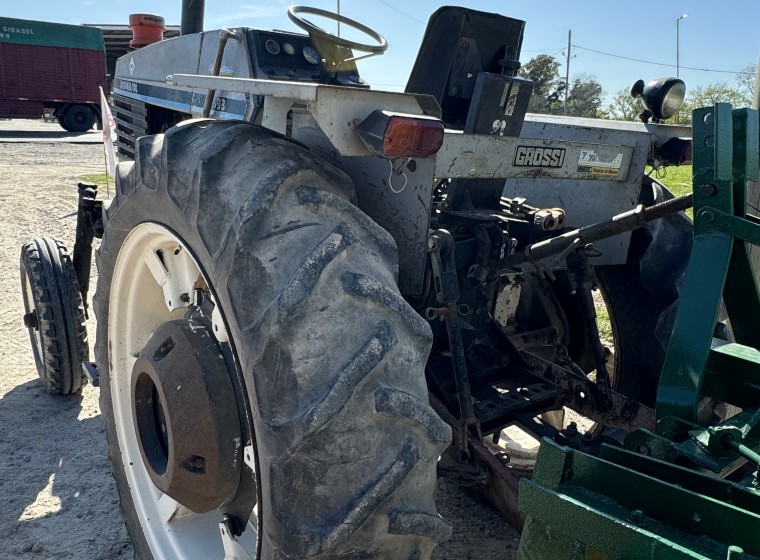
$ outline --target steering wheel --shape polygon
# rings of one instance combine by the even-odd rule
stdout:
[[[388,43],[384,37],[372,29],[356,21],[330,11],[316,8],[300,6],[290,6],[288,10],[288,16],[293,23],[310,34],[336,44],[350,49],[377,55],[381,54],[388,48]],[[324,30],[297,14],[308,14],[318,16],[344,24],[365,34],[375,40],[378,44],[365,44],[348,40],[337,36]]]

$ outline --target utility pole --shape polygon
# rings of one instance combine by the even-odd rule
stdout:
[[[683,13],[676,21],[676,77],[679,78],[680,76],[680,21],[685,18],[688,17],[688,13]],[[680,107],[675,116],[675,122],[677,125],[680,121]]]
[[[676,77],[679,78],[680,76],[680,21],[688,17],[688,13],[683,13],[676,21]]]
[[[337,15],[340,16],[341,14],[340,0],[337,0]],[[337,36],[340,37],[340,19],[338,19],[337,24]]]
[[[565,91],[563,103],[563,115],[567,115],[567,100],[569,92],[570,61],[571,57],[571,29],[568,32],[568,42],[566,54],[566,62]]]

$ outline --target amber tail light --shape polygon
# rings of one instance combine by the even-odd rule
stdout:
[[[375,110],[356,127],[357,133],[367,147],[373,154],[388,158],[424,158],[436,154],[443,142],[444,134],[444,125],[440,120],[432,117],[397,113],[387,111]]]

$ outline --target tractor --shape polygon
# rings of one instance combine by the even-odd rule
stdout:
[[[268,559],[330,558],[425,559],[451,529],[436,512],[436,477],[449,477],[478,489],[518,528],[526,521],[518,506],[518,487],[535,469],[539,439],[592,455],[641,429],[654,429],[657,391],[692,244],[691,197],[676,198],[644,169],[691,163],[690,128],[663,124],[683,102],[684,83],[673,77],[636,85],[647,109],[638,123],[526,114],[533,84],[517,75],[525,21],[459,7],[443,7],[431,16],[404,93],[373,90],[359,75],[356,60],[385,52],[388,43],[377,31],[341,15],[309,7],[290,7],[287,15],[304,33],[243,28],[203,31],[203,2],[184,0],[182,36],[143,47],[118,60],[111,95],[119,156],[114,199],[101,201],[92,185],[80,184],[77,234],[71,257],[62,242],[42,237],[22,247],[21,268],[25,315],[40,376],[51,393],[75,394],[87,380],[98,385],[112,466],[127,527],[138,558]],[[312,22],[318,16],[354,28],[372,39],[367,45],[333,35]],[[692,422],[707,426],[720,412],[713,400],[703,401]],[[95,362],[90,362],[84,317],[95,311]],[[91,310],[86,307],[94,240],[98,277]],[[598,314],[607,317],[608,334],[600,334]]]

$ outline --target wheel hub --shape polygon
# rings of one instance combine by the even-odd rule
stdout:
[[[134,423],[144,465],[152,481],[157,488],[190,510],[199,513],[211,511],[229,502],[237,492],[241,471],[241,437],[235,395],[226,364],[214,338],[204,324],[194,318],[164,322],[158,327],[138,356],[133,368],[131,382]]]

